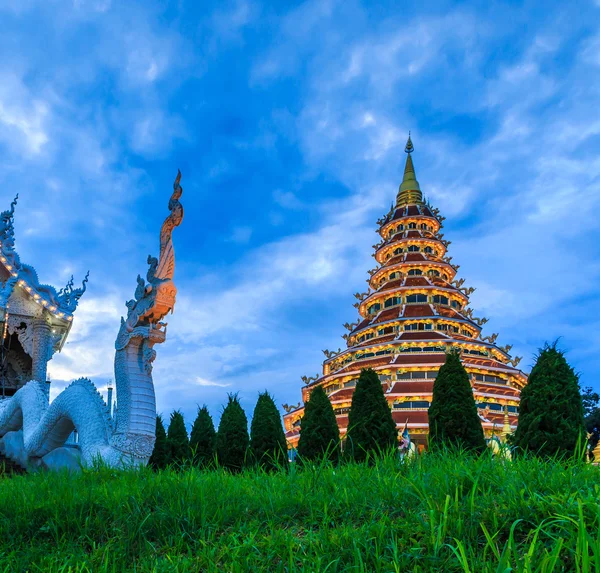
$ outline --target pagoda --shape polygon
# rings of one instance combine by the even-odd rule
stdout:
[[[486,438],[501,439],[516,428],[520,391],[527,382],[527,376],[517,368],[520,358],[512,358],[509,353],[511,346],[500,347],[496,344],[497,334],[482,337],[482,327],[488,319],[476,317],[469,305],[469,295],[476,289],[464,287],[464,279],[457,280],[458,267],[447,254],[449,243],[441,232],[445,218],[424,199],[415,172],[412,156],[414,149],[410,136],[405,149],[407,156],[403,177],[395,202],[387,215],[378,221],[380,240],[374,247],[377,266],[369,272],[367,292],[355,294],[359,318],[356,323],[343,325],[350,331],[344,337],[347,347],[334,352],[326,350],[322,374],[312,378],[303,377],[302,402],[306,403],[312,389],[318,385],[324,388],[334,408],[342,439],[346,431],[353,392],[362,368],[373,368],[378,374],[398,429],[407,427],[412,442],[421,450],[426,447],[428,430],[428,409],[431,403],[434,382],[439,368],[445,361],[445,354],[451,348],[460,352],[462,362],[468,373]],[[297,445],[304,405],[286,406],[284,421],[288,443],[292,448]]]

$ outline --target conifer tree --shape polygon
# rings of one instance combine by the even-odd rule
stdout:
[[[517,429],[512,441],[518,452],[530,452],[537,456],[545,458],[557,456],[574,456],[579,440],[583,443],[585,435],[584,412],[578,382],[578,377],[567,362],[562,351],[557,349],[555,343],[541,349],[527,383],[520,394],[520,411]]]
[[[171,415],[167,434],[167,438],[170,454],[170,463],[175,464],[182,464],[190,460],[191,454],[188,436],[183,415],[180,411],[174,411]]]
[[[273,470],[284,466],[287,461],[287,446],[280,413],[279,412],[272,397],[266,392],[259,394],[251,423],[250,446],[253,461],[267,470]]]
[[[233,472],[239,472],[246,464],[249,443],[248,424],[246,415],[240,404],[237,394],[229,394],[227,404],[223,411],[217,433],[216,446],[217,458],[219,465]]]
[[[153,469],[158,470],[166,468],[169,463],[170,454],[167,436],[161,414],[156,416],[156,438],[152,455],[149,460],[149,464]]]
[[[338,426],[332,406],[322,386],[318,386],[311,391],[309,399],[305,405],[304,415],[301,421],[300,434],[297,451],[301,461],[316,461],[326,458],[333,462],[337,462],[339,458],[340,443]]]
[[[431,451],[448,446],[481,453],[485,450],[486,444],[480,418],[479,418],[468,374],[462,364],[458,352],[451,351],[446,354],[446,361],[440,368],[433,387],[433,396],[431,405],[428,412],[429,422],[429,447]]]
[[[195,465],[199,467],[205,467],[211,464],[214,460],[216,449],[216,433],[213,421],[206,405],[198,409],[198,414],[191,431],[190,440],[190,447]]]
[[[353,396],[348,421],[348,428],[345,445],[345,452],[348,456],[356,461],[364,461],[367,457],[395,450],[398,446],[396,425],[384,394],[380,380],[376,372],[370,369],[362,369]]]

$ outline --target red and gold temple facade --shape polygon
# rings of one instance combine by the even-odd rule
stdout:
[[[527,381],[527,376],[516,368],[520,359],[509,356],[510,346],[500,347],[494,343],[498,335],[482,336],[480,331],[487,320],[475,317],[469,306],[469,296],[475,289],[463,287],[464,279],[456,280],[458,268],[447,255],[448,242],[441,232],[444,219],[429,203],[425,202],[416,177],[412,157],[413,146],[409,136],[406,150],[408,154],[402,183],[398,192],[395,205],[386,216],[378,221],[381,240],[374,247],[377,267],[369,271],[368,292],[356,295],[359,321],[345,327],[351,331],[344,336],[348,348],[335,352],[326,351],[322,375],[314,380],[304,378],[306,383],[302,390],[302,402],[306,402],[312,389],[318,385],[323,386],[334,408],[342,438],[346,432],[353,391],[362,368],[373,368],[378,374],[399,431],[407,422],[411,440],[421,449],[426,446],[428,427],[428,409],[431,402],[434,381],[450,347],[459,349],[462,362],[470,376],[474,395],[486,437],[513,430],[517,423],[520,391]],[[288,443],[292,448],[297,445],[304,408],[302,404],[289,408],[284,420]]]

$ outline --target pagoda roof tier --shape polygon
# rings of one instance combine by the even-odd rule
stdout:
[[[450,295],[459,299],[465,306],[470,301],[467,295],[452,286],[436,286],[429,283],[424,277],[407,277],[402,285],[390,288],[386,283],[380,289],[373,292],[364,299],[360,304],[359,311],[362,315],[366,314],[367,307],[383,297],[398,294],[402,295],[406,293],[415,294],[435,293],[443,295]],[[410,306],[423,306],[416,304],[410,304]]]
[[[433,238],[400,238],[393,240],[388,243],[378,247],[374,255],[376,261],[381,264],[386,262],[386,255],[393,252],[396,248],[400,248],[404,245],[410,246],[418,244],[433,249],[438,249],[438,254],[430,253],[426,253],[435,258],[442,258],[446,253],[446,246],[437,239]],[[387,260],[391,260],[391,257]]]
[[[429,268],[450,274],[454,277],[456,273],[456,269],[450,264],[444,261],[440,260],[425,259],[422,255],[420,259],[416,261],[411,260],[407,261],[405,259],[408,254],[412,255],[420,253],[404,253],[391,258],[386,261],[385,265],[381,266],[375,270],[369,280],[369,283],[372,284],[378,280],[381,275],[397,270],[398,271],[402,271],[408,266],[407,263],[420,263],[414,266],[423,269],[424,265],[420,264],[421,263],[426,263],[425,267]]]
[[[355,336],[363,330],[377,326],[381,326],[387,323],[401,321],[415,321],[419,319],[427,321],[448,319],[459,324],[464,324],[469,326],[480,332],[481,328],[468,319],[450,309],[434,305],[440,314],[435,314],[435,309],[430,308],[433,305],[416,305],[403,305],[390,308],[380,311],[377,315],[364,318],[355,328],[351,333],[351,336]],[[415,307],[426,307],[427,311],[422,312],[420,310],[415,310]]]
[[[431,393],[433,390],[433,380],[431,381],[396,381],[387,394],[390,395],[412,395],[424,393]]]
[[[325,375],[310,383],[306,388],[331,381],[337,378],[360,372],[362,369],[369,368],[377,369],[386,366],[405,368],[428,366],[439,366],[445,362],[445,352],[437,350],[435,351],[406,352],[391,353],[367,358],[348,361],[337,369]],[[474,370],[481,369],[485,371],[496,372],[517,376],[524,375],[520,370],[491,357],[482,358],[463,352],[461,359],[465,368],[470,368]],[[364,348],[354,348],[325,361],[325,364],[342,357],[350,351],[367,350]],[[444,347],[451,347],[460,346],[455,339],[449,339],[441,342]],[[486,346],[488,344],[480,341],[470,341],[471,345]],[[502,353],[500,349],[493,347],[497,352]],[[401,345],[400,341],[395,344]]]

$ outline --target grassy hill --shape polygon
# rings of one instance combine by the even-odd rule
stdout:
[[[357,572],[461,571],[484,572],[600,572],[600,469],[583,463],[560,464],[526,460],[516,462],[427,455],[405,465],[391,458],[380,461],[376,466],[350,465],[337,468],[325,467],[268,475],[252,470],[233,476],[221,471],[201,472],[191,469],[180,472],[122,471],[103,469],[75,475],[49,473],[0,479],[0,571],[93,572],[139,571],[166,572],[198,571]]]

